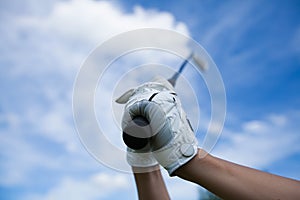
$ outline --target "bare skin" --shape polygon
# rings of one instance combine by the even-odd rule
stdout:
[[[286,199],[293,200],[300,199],[300,181],[295,180],[275,175],[250,168],[220,159],[208,154],[204,157],[202,156],[204,152],[200,149],[197,155],[190,161],[175,171],[175,175],[183,179],[199,184],[223,199],[241,199],[245,200],[250,199],[261,200],[276,199]],[[143,200],[150,199],[170,199],[160,172],[159,170],[143,173],[135,173],[135,178],[138,190],[139,198]]]
[[[139,200],[170,200],[170,198],[166,187],[163,179],[161,173],[159,166],[157,165],[152,168],[148,168],[150,172],[144,172],[145,170],[143,167],[143,173],[139,173],[140,169],[135,167],[136,168],[133,167],[135,181],[137,187]]]

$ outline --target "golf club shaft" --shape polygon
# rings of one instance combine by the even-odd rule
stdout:
[[[181,65],[178,71],[169,79],[168,80],[172,85],[174,88],[176,84],[176,82],[179,76],[182,72],[184,68],[188,62],[191,57],[192,59],[193,53],[191,53],[188,58],[187,57]]]

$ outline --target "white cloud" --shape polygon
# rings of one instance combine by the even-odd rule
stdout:
[[[129,189],[131,185],[128,176],[121,174],[110,174],[101,172],[103,173],[94,174],[86,179],[75,179],[71,177],[66,177],[62,178],[60,182],[55,186],[49,190],[46,194],[41,195],[37,194],[32,194],[27,196],[26,195],[24,199],[32,200],[36,199],[37,200],[45,200],[62,199],[83,200],[81,199],[92,200],[101,199],[105,198],[113,193],[117,193],[122,192]]]
[[[77,173],[91,174],[98,166],[96,162],[88,159],[89,155],[80,144],[75,131],[71,111],[71,97],[73,83],[77,71],[82,61],[93,47],[118,33],[139,28],[151,27],[169,29],[188,35],[189,31],[184,23],[178,22],[171,13],[145,9],[139,6],[135,7],[132,13],[125,12],[117,5],[110,1],[61,1],[53,4],[48,13],[39,16],[28,13],[18,16],[10,16],[3,36],[7,48],[2,55],[1,59],[8,63],[12,63],[11,68],[7,69],[7,81],[20,80],[12,85],[18,94],[18,103],[19,107],[15,107],[12,100],[6,100],[7,108],[13,110],[9,113],[5,112],[1,115],[0,120],[6,125],[1,128],[1,138],[0,143],[1,155],[4,159],[0,164],[2,177],[1,184],[7,186],[32,186],[36,184],[32,178],[43,171],[58,174],[57,177],[44,174],[42,176],[47,181],[50,177],[53,182],[58,183],[53,187],[45,182],[38,182],[51,189],[42,194],[32,191],[28,192],[28,199],[95,199],[104,198],[120,190],[133,196],[134,186],[128,191],[128,178],[123,174],[110,174],[100,173],[84,179],[80,179]],[[138,56],[140,64],[146,61],[157,62],[163,61],[168,64],[173,63],[174,59],[169,57],[159,57],[155,54],[146,52],[143,56]],[[135,73],[131,77],[135,81],[139,74]],[[116,160],[113,154],[105,154],[112,159]],[[126,64],[131,65],[134,54]],[[169,44],[172,38],[168,38],[164,43]],[[183,47],[186,41],[182,41],[178,46]],[[66,170],[66,166],[73,166],[70,171]],[[34,2],[34,8],[38,8],[38,3]],[[11,98],[8,93],[6,98]],[[60,174],[64,174],[62,180]],[[101,146],[101,142],[96,143]]]
[[[247,122],[242,125],[244,131],[251,133],[251,132],[253,133],[257,133],[264,132],[268,131],[268,128],[266,123],[262,121],[256,120],[251,121]]]
[[[92,47],[116,34],[133,29],[151,27],[171,29],[189,36],[189,32],[185,24],[177,21],[171,13],[145,9],[139,6],[135,7],[132,13],[125,12],[112,1],[62,1],[54,4],[50,12],[42,16],[24,16],[15,18],[11,15],[9,22],[5,28],[6,34],[3,41],[11,41],[0,58],[6,57],[13,66],[7,70],[9,79],[16,80],[26,81],[26,88],[21,84],[17,85],[16,91],[22,95],[18,102],[24,107],[21,112],[16,109],[11,112],[0,116],[1,124],[3,120],[9,127],[2,127],[0,145],[1,155],[4,159],[0,164],[2,175],[1,184],[8,186],[33,184],[30,176],[34,174],[35,169],[41,168],[49,172],[53,171],[64,172],[66,166],[73,166],[71,172],[63,178],[57,177],[58,183],[44,194],[35,194],[29,195],[28,199],[95,199],[104,198],[120,190],[131,195],[134,191],[134,186],[125,175],[116,173],[112,174],[101,173],[92,175],[85,179],[76,178],[71,174],[83,172],[89,173],[98,167],[97,163],[87,159],[87,154],[80,145],[73,126],[71,111],[71,98],[72,86],[77,69]],[[300,139],[290,125],[299,121],[299,117],[291,117],[287,114],[271,115],[265,119],[257,119],[241,124],[241,132],[225,130],[223,136],[230,142],[217,145],[216,154],[223,158],[244,164],[259,167],[264,167],[276,160],[295,151]],[[197,193],[196,186],[172,178],[167,181],[171,195],[175,199],[192,198],[196,199]],[[211,42],[220,33],[222,29],[230,27],[232,23],[238,23],[237,15],[232,15],[231,22],[225,19],[211,29],[206,39]],[[59,155],[49,155],[47,147],[38,148],[36,144],[40,137],[45,138],[54,149],[53,142],[59,146]],[[173,60],[154,56],[150,53],[139,57],[140,61],[149,61],[170,64]],[[135,84],[139,74],[135,73],[127,79],[135,80],[122,85],[123,89]],[[184,96],[190,96],[192,91],[184,90]],[[111,113],[107,106],[103,114]],[[189,112],[194,113],[195,109],[188,107]],[[131,65],[131,61],[123,61],[126,65]],[[113,155],[106,153],[107,157],[114,159]],[[27,35],[27,39],[20,38],[22,34]],[[105,97],[110,98],[111,93],[105,93]],[[35,142],[26,138],[36,138]],[[9,107],[14,108],[13,102]],[[184,41],[178,45],[185,45]],[[23,98],[30,100],[23,102]],[[37,2],[33,2],[37,8]],[[28,78],[23,80],[22,76]]]
[[[30,180],[29,173],[33,170],[41,167],[45,169],[55,169],[59,166],[57,162],[50,162],[56,159],[49,159],[49,156],[44,154],[37,149],[33,146],[26,140],[22,134],[20,129],[16,129],[19,133],[14,132],[10,129],[6,130],[10,133],[8,134],[3,131],[0,132],[1,152],[1,157],[6,158],[4,162],[3,160],[0,165],[1,171],[1,175],[0,184],[7,186],[21,185],[25,184]]]
[[[269,120],[274,124],[277,126],[283,126],[287,124],[288,122],[288,117],[283,115],[273,114],[272,114],[268,116]]]
[[[60,182],[51,188],[47,193],[43,194],[32,194],[25,196],[24,200],[41,200],[64,199],[68,198],[76,200],[80,200],[84,199],[88,200],[101,199],[112,199],[113,196],[119,198],[121,197],[116,195],[124,194],[121,199],[136,199],[137,189],[133,180],[133,176],[131,175],[119,174],[121,173],[100,172],[83,179],[76,179],[72,177],[63,177]],[[164,181],[171,199],[177,200],[186,199],[197,199],[199,194],[199,186],[193,183],[188,182],[176,177],[169,177],[166,170],[162,169],[162,173]]]
[[[21,24],[27,26],[34,26],[62,37],[66,40],[86,42],[96,44],[105,40],[119,33],[139,28],[158,28],[171,29],[188,35],[188,31],[185,25],[181,22],[177,22],[173,15],[167,12],[161,12],[154,10],[147,10],[137,5],[133,10],[133,13],[129,13],[123,12],[121,8],[118,5],[111,1],[100,1],[78,0],[74,0],[72,1],[64,1],[56,3],[51,13],[44,18],[33,18],[31,17],[19,19]]]
[[[297,133],[297,129],[294,124],[300,117],[296,110],[285,114],[272,114],[268,115],[263,119],[258,119],[242,123],[240,131],[233,131],[225,127],[222,137],[225,141],[215,147],[214,153],[222,158],[245,165],[258,168],[266,168],[274,162],[294,153],[299,151],[299,145],[300,137]]]
[[[166,170],[162,170],[162,174],[166,185],[170,196],[172,200],[177,200],[188,199],[190,200],[195,199],[193,200],[198,199],[199,194],[199,190],[200,186],[198,186],[198,185],[184,180],[177,177],[170,177],[167,172]]]

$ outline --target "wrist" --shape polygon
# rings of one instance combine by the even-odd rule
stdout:
[[[184,178],[183,176],[187,173],[191,173],[192,172],[191,168],[195,168],[196,167],[198,168],[207,164],[204,164],[207,162],[207,158],[210,156],[205,150],[198,148],[197,150],[197,154],[190,160],[186,163],[174,171],[174,176],[178,176]]]
[[[159,164],[155,164],[157,165],[145,167],[140,167],[132,166],[132,171],[135,173],[149,173],[151,172],[160,170],[160,168]]]

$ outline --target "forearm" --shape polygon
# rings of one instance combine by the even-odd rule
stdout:
[[[158,165],[154,170],[149,170],[149,172],[138,173],[136,172],[140,170],[138,168],[134,168],[133,171],[135,171],[134,176],[138,192],[138,194],[139,200],[170,200],[169,195],[161,174],[159,167]]]
[[[197,156],[185,165],[178,169],[175,173],[178,176],[182,178],[196,183],[204,187],[224,199],[300,199],[300,182],[290,179],[274,175],[253,169],[232,163],[212,156],[208,154],[206,157],[202,158],[199,156],[201,151],[199,151]]]

